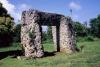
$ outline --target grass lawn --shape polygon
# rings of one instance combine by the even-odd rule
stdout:
[[[62,53],[54,53],[53,55],[41,58],[34,59],[30,60],[24,60],[26,59],[19,60],[16,58],[14,58],[10,55],[9,55],[5,57],[1,58],[0,63],[0,67],[100,67],[100,40],[96,40],[98,41],[88,42],[78,42],[77,45],[79,48],[81,45],[85,45],[84,46],[83,50],[77,53],[70,55]],[[12,51],[21,50],[21,48],[20,48],[18,43],[14,44],[12,47],[0,48],[0,56],[5,52]],[[53,44],[51,43],[47,43],[43,44],[44,46],[44,50],[49,52],[53,52],[54,51]]]

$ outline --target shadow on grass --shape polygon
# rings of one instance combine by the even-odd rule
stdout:
[[[10,51],[0,52],[0,60],[1,60],[9,56],[12,56],[12,58],[16,58],[18,56],[22,56],[23,54],[21,50],[14,50]],[[55,56],[56,51],[50,52],[46,51],[45,50],[43,58],[44,57]]]
[[[23,55],[21,50],[14,50],[10,51],[0,52],[0,60],[5,58],[9,56],[12,56],[13,58],[19,56]]]
[[[44,53],[44,57],[55,56],[56,54],[55,55],[56,51],[51,52],[45,51]]]

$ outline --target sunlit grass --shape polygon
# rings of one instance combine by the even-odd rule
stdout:
[[[78,48],[80,48],[81,45],[84,45],[84,49],[83,47],[82,51],[79,52],[74,54],[69,55],[67,54],[57,52],[59,53],[55,53],[55,55],[53,56],[49,56],[41,58],[34,59],[28,60],[23,59],[21,60],[16,59],[18,58],[13,58],[10,56],[7,57],[2,59],[1,61],[0,59],[0,67],[100,67],[100,40],[96,40],[98,41],[88,42],[81,42],[77,43]],[[43,43],[44,49],[44,50],[50,52],[54,51],[54,48],[53,43],[45,43],[44,45]],[[13,47],[4,48],[0,48],[0,52],[4,52],[5,51],[21,49],[22,48],[20,48],[17,46],[16,45],[19,45],[17,44],[15,45],[12,46]]]

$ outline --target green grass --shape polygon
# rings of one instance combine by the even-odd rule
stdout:
[[[0,67],[100,67],[100,40],[96,40],[98,41],[88,42],[78,42],[77,45],[79,49],[81,45],[84,45],[84,47],[82,51],[74,54],[68,55],[69,54],[59,53],[55,53],[55,54],[54,56],[50,56],[41,58],[38,58],[34,60],[35,59],[27,60],[24,59],[20,60],[16,59],[18,58],[13,58],[10,56],[6,57],[1,60],[0,61]],[[2,52],[14,50],[18,50],[22,49],[18,46],[18,43],[16,44],[11,47],[4,48],[0,48],[0,52]],[[44,46],[44,49],[45,51],[49,51],[50,52],[54,51],[53,44],[51,43],[46,43],[42,45]]]
[[[0,48],[0,52],[8,51],[17,50],[21,50],[21,46],[20,43],[13,43],[12,46],[3,48]]]

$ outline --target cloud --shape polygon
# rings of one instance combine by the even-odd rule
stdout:
[[[0,1],[3,5],[3,7],[4,7],[8,10],[8,14],[9,13],[15,12],[13,11],[17,8],[14,7],[16,6],[8,2],[10,1],[7,0],[0,0]]]
[[[3,5],[3,7],[5,7],[8,11],[9,15],[10,13],[12,17],[14,17],[15,22],[19,22],[17,21],[21,19],[21,14],[23,10],[27,10],[31,8],[32,7],[26,4],[21,4],[17,6],[11,3],[7,0],[0,0],[0,1]]]
[[[82,8],[81,5],[78,4],[74,2],[70,2],[69,5],[70,10],[71,9],[80,10]]]
[[[22,11],[27,10],[31,8],[32,7],[26,4],[21,4],[16,7],[20,7],[16,9],[15,14],[14,14],[16,19],[14,20],[17,21],[21,19],[21,17]]]

